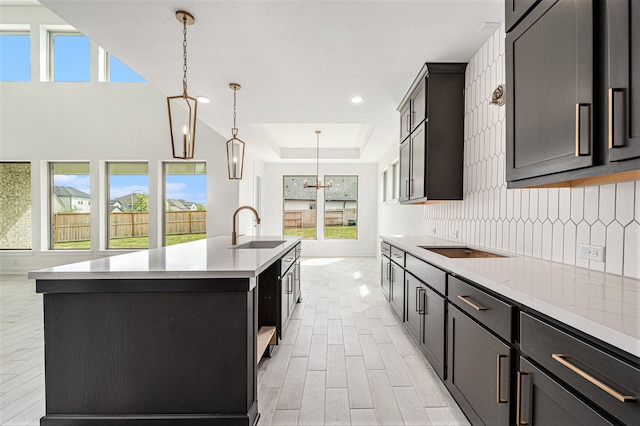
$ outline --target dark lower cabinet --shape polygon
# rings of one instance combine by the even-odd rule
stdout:
[[[391,260],[385,256],[381,256],[381,289],[387,300],[389,300],[389,296],[391,283]]]
[[[445,336],[446,300],[432,289],[424,284],[410,273],[405,272],[405,287],[407,291],[406,320],[407,329],[418,345],[425,356],[441,379],[445,380]]]
[[[472,320],[450,303],[448,313],[448,343],[447,347],[448,373],[446,384],[452,394],[464,412],[473,424],[482,424],[495,426],[510,425],[511,394],[510,390],[511,376],[512,349]]]
[[[586,425],[609,425],[613,424],[604,418],[553,379],[525,359],[520,357],[520,368],[517,373],[516,425],[528,425],[532,426],[545,425],[581,426]]]
[[[391,261],[390,270],[390,279],[389,302],[394,311],[401,321],[404,321],[405,283],[403,279],[404,269],[392,262]]]

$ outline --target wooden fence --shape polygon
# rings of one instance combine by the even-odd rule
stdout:
[[[90,233],[90,213],[55,213],[54,218],[54,243],[88,241]],[[148,236],[148,212],[121,212],[109,214],[109,239],[143,237]],[[206,211],[180,211],[176,212],[166,212],[166,235],[172,235],[206,233]]]
[[[306,210],[294,210],[284,211],[284,229],[309,228],[316,228],[317,210],[313,209],[308,209]],[[325,226],[344,226],[355,225],[357,220],[357,209],[345,209],[325,210]]]

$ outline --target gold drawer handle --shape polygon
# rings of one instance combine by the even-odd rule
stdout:
[[[498,404],[507,403],[510,401],[501,398],[501,358],[507,358],[508,360],[509,355],[501,354],[497,354],[496,369],[496,401]]]
[[[525,426],[530,424],[526,421],[523,421],[521,417],[522,413],[522,393],[521,391],[522,377],[529,374],[525,372],[517,371],[517,381],[516,390],[517,394],[516,399],[516,426]]]
[[[583,370],[572,364],[565,359],[565,355],[561,354],[552,354],[552,358],[593,384],[610,395],[622,402],[631,402],[637,400],[632,396],[624,395],[618,392]]]
[[[457,297],[464,302],[476,310],[481,311],[491,310],[491,308],[490,307],[486,307],[479,305],[474,301],[468,299],[469,297],[470,296],[458,295]]]

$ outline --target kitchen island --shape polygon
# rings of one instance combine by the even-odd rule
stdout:
[[[183,244],[44,269],[28,273],[30,278],[36,279],[36,291],[43,294],[44,311],[46,414],[41,420],[42,425],[142,424],[185,425],[254,425],[259,419],[256,382],[257,346],[256,337],[261,326],[274,324],[261,324],[260,304],[279,306],[278,294],[260,295],[260,274],[280,264],[281,258],[299,244],[299,238],[262,237],[258,240],[276,242],[255,248],[242,248],[242,243],[231,249],[229,237],[215,237]]]

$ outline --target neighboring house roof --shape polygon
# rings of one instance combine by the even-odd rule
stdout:
[[[357,201],[357,178],[354,176],[335,176],[330,178],[333,184],[331,188],[325,188],[324,193],[325,199],[329,201]],[[284,200],[316,200],[316,189],[312,188],[304,188],[304,180],[308,178],[308,183],[312,184],[315,183],[315,176],[284,176]]]
[[[90,199],[90,195],[84,192],[72,187],[60,186],[54,186],[53,190],[55,195],[59,197],[66,197],[83,198]]]
[[[181,199],[167,199],[168,208],[169,210],[178,211],[197,210],[197,204],[193,202],[188,201]]]

